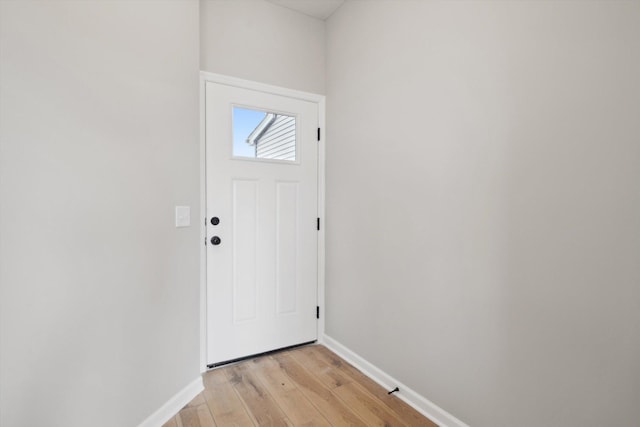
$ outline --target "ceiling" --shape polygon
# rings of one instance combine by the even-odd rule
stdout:
[[[270,2],[304,14],[310,16],[323,20],[325,20],[343,4],[345,0],[266,0]]]

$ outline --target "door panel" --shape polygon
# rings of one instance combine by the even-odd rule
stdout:
[[[257,230],[258,214],[257,210],[258,182],[253,180],[232,180],[233,190],[232,198],[233,202],[232,220],[233,228],[231,245],[233,253],[233,277],[232,281],[234,317],[235,322],[255,320],[257,316],[257,274],[256,267],[257,255],[256,251],[257,243]]]
[[[207,211],[207,361],[209,365],[301,343],[317,339],[315,308],[317,304],[317,149],[318,104],[312,102],[214,83],[206,82],[205,106]],[[214,226],[209,221],[214,216],[221,220]],[[220,239],[216,246],[210,242],[215,236]],[[234,132],[245,132],[240,139]]]
[[[276,257],[276,279],[277,301],[276,310],[277,314],[295,313],[297,309],[296,297],[297,293],[297,286],[299,282],[297,260],[299,234],[298,229],[298,183],[280,183],[276,184]]]

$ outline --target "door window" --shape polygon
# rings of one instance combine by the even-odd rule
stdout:
[[[263,159],[291,161],[296,161],[296,117],[292,115],[233,106],[233,158]]]

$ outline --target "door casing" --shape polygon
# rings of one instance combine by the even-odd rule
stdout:
[[[206,241],[206,229],[205,225],[207,200],[206,181],[206,128],[205,124],[206,102],[205,96],[206,90],[206,82],[210,82],[228,85],[317,103],[319,114],[320,137],[318,151],[318,214],[321,219],[321,226],[318,232],[318,264],[317,299],[320,310],[320,316],[317,322],[317,336],[318,342],[323,342],[325,326],[325,202],[325,104],[325,96],[317,94],[295,90],[208,72],[201,71],[200,76],[200,210],[197,222],[200,227],[200,355],[200,373],[205,372],[207,367],[207,269],[205,239]]]

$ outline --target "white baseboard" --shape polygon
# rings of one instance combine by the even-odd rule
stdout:
[[[139,425],[138,427],[160,427],[166,423],[171,417],[175,416],[178,412],[204,389],[202,377],[199,377],[193,381],[171,398],[162,406]]]
[[[383,387],[389,390],[395,386],[399,387],[400,391],[395,393],[395,395],[441,427],[470,427],[446,411],[386,373],[334,339],[325,334],[320,341],[320,342]]]

